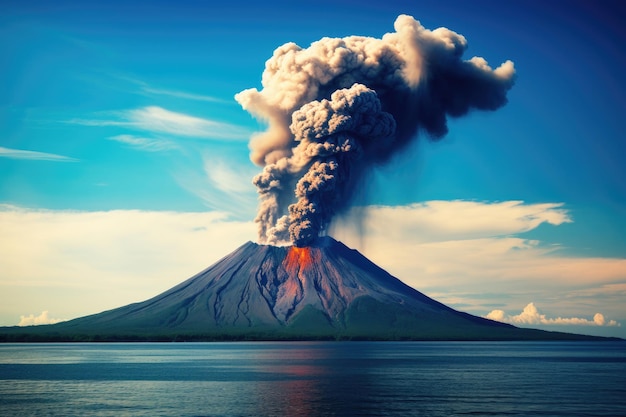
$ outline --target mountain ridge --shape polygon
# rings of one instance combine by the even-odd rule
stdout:
[[[308,247],[263,245],[247,242],[209,267],[166,291],[147,300],[91,315],[51,325],[16,328],[12,327],[0,328],[0,341],[111,340],[302,340],[329,339],[384,340],[594,340],[603,338],[520,328],[455,310],[425,295],[394,277],[358,252],[329,237],[321,237]]]

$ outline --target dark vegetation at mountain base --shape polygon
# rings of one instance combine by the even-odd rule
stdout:
[[[623,339],[528,329],[516,329],[507,334],[499,334],[495,335],[489,332],[479,335],[475,333],[452,338],[448,337],[444,334],[417,335],[395,334],[371,336],[364,334],[310,334],[290,332],[252,331],[244,333],[146,333],[74,333],[56,332],[37,325],[43,329],[5,327],[0,329],[0,343],[54,343],[119,342],[213,342],[278,341],[617,341]]]

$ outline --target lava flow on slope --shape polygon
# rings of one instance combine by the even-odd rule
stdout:
[[[320,255],[319,249],[310,247],[311,246],[303,247],[291,246],[288,250],[284,263],[284,266],[286,270],[292,273],[296,272],[299,270],[306,270],[311,268],[315,260],[319,261]]]

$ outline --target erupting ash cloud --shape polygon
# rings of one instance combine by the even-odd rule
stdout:
[[[465,37],[445,28],[427,30],[411,16],[400,15],[394,23],[395,32],[386,34],[380,39],[368,37],[324,38],[304,49],[291,42],[278,48],[267,62],[262,78],[263,90],[247,89],[234,96],[244,109],[269,123],[267,131],[254,135],[250,144],[252,161],[265,167],[253,180],[261,197],[257,219],[260,243],[278,243],[290,240],[296,247],[308,246],[327,229],[334,215],[348,208],[365,173],[378,164],[385,163],[423,130],[436,140],[447,134],[447,116],[460,117],[472,109],[494,110],[506,104],[506,93],[513,86],[515,70],[510,60],[493,70],[483,58],[461,59],[467,45]]]

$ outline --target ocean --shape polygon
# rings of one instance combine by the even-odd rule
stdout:
[[[230,343],[136,343],[0,344],[0,416],[368,416],[612,416],[626,416],[626,342],[234,342]]]

